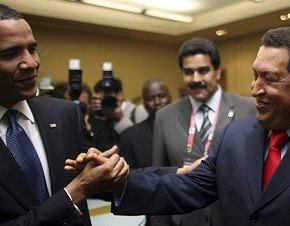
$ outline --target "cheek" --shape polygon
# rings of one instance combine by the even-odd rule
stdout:
[[[188,83],[191,82],[191,76],[187,76],[183,75],[183,79],[184,83]]]

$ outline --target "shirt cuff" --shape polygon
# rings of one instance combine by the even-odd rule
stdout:
[[[82,214],[82,213],[78,207],[78,206],[73,203],[72,203],[74,207],[75,208],[79,215],[80,217]],[[67,191],[65,187],[64,190],[71,201],[72,202],[72,198],[68,191]]]

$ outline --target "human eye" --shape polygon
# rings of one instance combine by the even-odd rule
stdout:
[[[256,81],[258,78],[258,76],[256,72],[253,72],[253,81]]]
[[[32,54],[36,53],[37,48],[37,44],[32,44],[28,46],[28,50],[30,54]]]
[[[205,67],[201,67],[197,69],[198,73],[202,75],[203,75],[207,74],[210,70],[211,69],[207,66]]]
[[[183,68],[183,74],[186,75],[190,75],[190,76],[194,74],[194,70],[191,68]]]
[[[16,57],[19,53],[20,52],[20,48],[16,47],[9,47],[11,48],[7,48],[0,51],[0,59],[10,59]]]

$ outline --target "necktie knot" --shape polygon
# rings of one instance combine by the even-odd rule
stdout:
[[[199,109],[204,115],[208,113],[209,109],[210,109],[209,106],[206,105],[206,104],[202,104],[204,105],[201,105]]]
[[[5,116],[9,124],[10,125],[16,122],[16,119],[17,111],[13,109],[9,109],[5,114]]]
[[[290,139],[288,135],[285,131],[272,131],[270,137],[270,146],[271,146],[275,148],[280,150],[287,142],[289,142]]]

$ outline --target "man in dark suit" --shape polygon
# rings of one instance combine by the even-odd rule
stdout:
[[[158,79],[153,79],[144,83],[142,90],[143,105],[148,113],[149,117],[143,121],[123,131],[121,134],[119,142],[119,153],[127,162],[131,168],[142,168],[152,166],[152,148],[153,132],[153,128],[156,112],[171,102],[171,96],[168,88],[164,82]]]
[[[92,169],[95,164],[88,164],[82,173],[75,177],[64,171],[64,163],[67,158],[74,158],[82,152],[85,152],[92,146],[89,133],[85,128],[83,117],[78,106],[71,102],[43,97],[35,97],[36,91],[36,79],[40,61],[36,51],[37,44],[33,36],[31,28],[18,12],[0,3],[0,139],[0,224],[7,226],[24,225],[28,226],[61,225],[91,225],[86,202],[86,198],[107,184],[102,184],[103,179],[122,175],[127,169],[122,159],[115,155],[109,158],[107,164]],[[42,175],[32,182],[29,178],[36,172]],[[40,181],[44,182],[39,190],[34,189]],[[29,152],[18,159],[18,153],[24,153],[24,149]],[[35,161],[37,167],[26,171]],[[38,199],[40,190],[43,195]],[[26,162],[27,156],[33,156]],[[114,150],[107,154],[113,154]],[[115,172],[111,171],[114,167]]]
[[[214,145],[223,128],[228,124],[236,120],[256,113],[254,102],[246,98],[223,91],[218,82],[221,77],[221,69],[219,52],[213,42],[203,38],[192,38],[184,43],[180,48],[178,56],[179,66],[182,72],[184,82],[188,87],[188,91],[189,95],[161,109],[157,114],[155,123],[153,143],[153,166],[181,166],[195,161],[203,156],[207,152],[208,148]],[[218,203],[214,203],[213,205],[193,212],[189,214],[176,216],[171,217],[174,225],[185,226],[220,226],[220,215],[218,209]],[[203,144],[200,136],[203,119],[203,114],[199,107],[205,105],[209,107],[208,115],[211,124],[208,138],[205,138],[205,144]],[[157,226],[172,224],[169,217],[162,217],[154,218]],[[197,131],[190,135],[189,131]]]
[[[214,148],[209,151],[209,157],[194,170],[186,175],[181,175],[172,174],[161,176],[155,173],[137,172],[131,172],[126,183],[126,187],[122,196],[122,200],[116,208],[114,213],[123,214],[172,214],[188,212],[206,206],[219,199],[223,226],[248,226],[252,225],[263,226],[271,226],[275,225],[284,226],[290,225],[289,211],[290,207],[289,197],[290,191],[290,155],[289,148],[290,122],[289,118],[290,112],[290,26],[267,31],[262,40],[262,45],[253,64],[252,96],[256,99],[257,117],[251,117],[236,121],[228,125],[221,134]],[[284,143],[273,149],[273,140],[277,140],[277,134],[283,134]],[[274,162],[278,167],[273,170]],[[274,160],[269,164],[270,159]],[[267,173],[272,169],[271,174]]]

